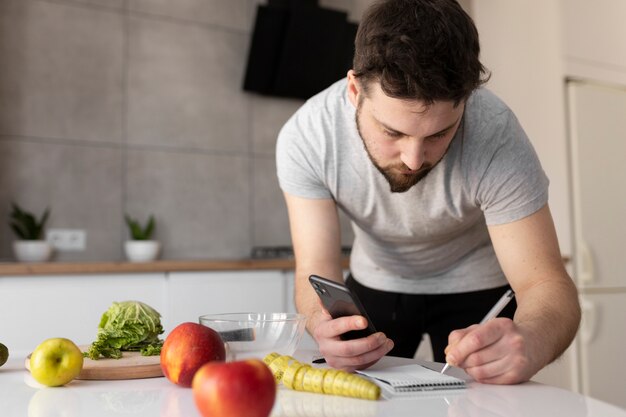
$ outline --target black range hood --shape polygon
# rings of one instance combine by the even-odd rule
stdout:
[[[268,5],[258,5],[243,87],[244,90],[266,95],[307,99],[345,76],[351,67],[354,50],[354,40],[358,25],[347,21],[347,12],[321,8],[315,0],[270,0]]]

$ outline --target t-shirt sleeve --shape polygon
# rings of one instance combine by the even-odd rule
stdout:
[[[549,181],[542,168],[536,152],[515,116],[508,110],[491,122],[487,122],[482,130],[482,134],[489,145],[489,151],[483,153],[483,162],[481,168],[482,175],[476,189],[476,200],[483,211],[487,225],[494,225],[514,222],[535,213],[548,202],[548,189]]]
[[[311,126],[301,110],[295,113],[281,130],[278,137],[276,149],[276,158],[277,174],[280,187],[286,193],[300,197],[314,199],[327,199],[332,198],[324,179],[324,141],[319,126]]]

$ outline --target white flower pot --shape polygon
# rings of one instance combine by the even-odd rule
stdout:
[[[52,253],[52,247],[49,242],[42,240],[19,240],[13,242],[13,248],[15,256],[19,262],[44,262],[50,260]]]
[[[155,260],[159,256],[160,248],[160,242],[151,240],[130,240],[125,242],[124,248],[127,259],[132,262],[147,262]]]

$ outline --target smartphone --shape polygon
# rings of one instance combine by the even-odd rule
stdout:
[[[342,284],[316,275],[310,275],[309,280],[315,291],[321,299],[323,305],[328,311],[333,318],[356,315],[361,315],[367,320],[368,326],[366,329],[350,331],[345,333],[339,337],[343,340],[349,340],[366,337],[371,334],[375,333],[376,331],[367,313],[355,294],[351,292],[349,288]]]

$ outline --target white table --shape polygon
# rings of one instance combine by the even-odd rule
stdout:
[[[470,382],[467,389],[455,393],[443,392],[402,399],[371,401],[293,391],[280,387],[272,417],[340,417],[347,416],[370,417],[400,417],[404,416],[437,417],[552,417],[556,416],[579,417],[626,417],[626,411],[600,401],[558,388],[531,382],[513,386],[500,386],[486,385]],[[46,388],[37,384],[23,367],[25,355],[15,354],[0,370],[0,414],[4,417],[48,417],[52,416],[75,417],[125,416],[152,417],[195,417],[199,416],[194,404],[191,389],[177,387],[164,378],[120,381],[74,381],[62,388]],[[310,360],[313,352],[305,351],[294,355],[301,361]],[[402,364],[410,360],[397,358],[383,358],[391,364]],[[436,370],[441,368],[442,364],[419,362]],[[453,375],[463,377],[464,373],[457,369],[451,369]]]

